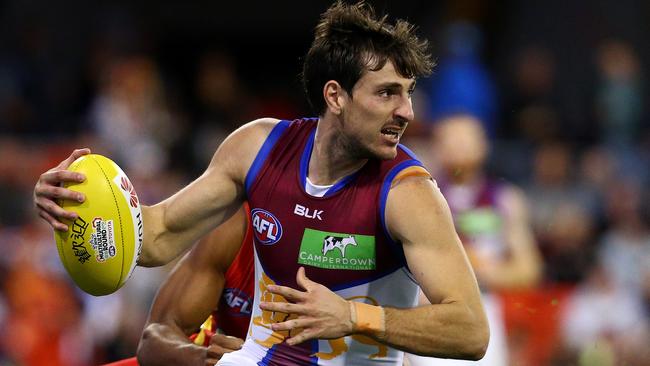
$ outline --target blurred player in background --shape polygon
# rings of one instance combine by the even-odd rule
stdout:
[[[417,77],[429,75],[433,66],[425,43],[416,37],[411,25],[401,20],[391,25],[385,18],[377,18],[367,4],[346,5],[338,1],[323,14],[303,67],[303,81],[307,96],[319,117],[286,121],[266,118],[247,123],[228,137],[217,151],[204,174],[170,198],[143,209],[145,232],[140,264],[163,264],[230,217],[247,199],[251,206],[251,218],[254,229],[256,289],[250,332],[241,350],[225,354],[218,365],[280,365],[307,364],[330,365],[401,364],[404,350],[422,355],[480,360],[487,346],[489,334],[476,280],[456,233],[446,201],[421,163],[399,141],[408,123],[414,119],[411,97]],[[44,218],[55,228],[66,229],[59,217],[74,218],[74,214],[61,209],[52,198],[79,199],[78,194],[56,186],[62,181],[80,181],[80,177],[64,170],[43,174],[35,189],[35,202]],[[416,308],[418,283],[432,304]]]
[[[453,114],[442,119],[435,125],[432,136],[433,158],[439,166],[439,184],[449,203],[458,232],[477,276],[490,326],[490,343],[485,357],[477,363],[429,358],[408,355],[412,366],[420,366],[476,364],[488,366],[508,366],[506,337],[501,305],[498,296],[500,290],[520,289],[535,286],[541,276],[542,260],[528,221],[528,210],[524,193],[514,186],[488,177],[484,169],[489,150],[489,142],[480,120],[468,114]],[[422,302],[426,303],[426,299],[422,296]]]

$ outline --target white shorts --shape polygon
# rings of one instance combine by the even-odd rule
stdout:
[[[230,352],[232,353],[227,353],[223,355],[221,359],[218,361],[216,365],[221,366],[257,366],[258,360],[252,356],[248,355],[243,352]]]
[[[405,357],[410,362],[410,366],[474,366],[507,366],[507,342],[504,324],[502,304],[498,296],[490,294],[482,294],[482,298],[489,324],[490,330],[490,339],[487,351],[483,359],[476,361],[445,359],[419,356],[405,353]]]

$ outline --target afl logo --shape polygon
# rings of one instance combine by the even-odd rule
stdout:
[[[253,299],[244,292],[236,288],[226,288],[223,292],[222,297],[228,306],[227,312],[231,316],[237,317],[249,315],[251,314],[251,308],[253,303]]]
[[[252,221],[255,236],[259,243],[266,245],[271,245],[277,243],[280,239],[282,235],[282,227],[278,219],[271,213],[265,210],[256,208],[251,211]]]

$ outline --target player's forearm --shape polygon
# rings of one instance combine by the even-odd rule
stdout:
[[[481,312],[472,312],[467,305],[453,304],[439,304],[437,305],[428,305],[410,309],[384,308],[385,329],[383,333],[369,332],[364,333],[392,347],[416,354],[437,357],[476,360],[482,358],[485,352],[489,338],[489,331],[486,319]]]
[[[138,261],[138,265],[146,267],[152,267],[164,265],[168,263],[180,255],[190,247],[203,235],[212,227],[206,221],[197,219],[194,222],[188,215],[184,215],[178,207],[169,207],[175,203],[168,200],[153,206],[142,206],[144,229],[144,236],[142,248]]]
[[[165,224],[165,203],[161,203],[153,206],[142,206],[144,226],[144,238],[141,252],[138,259],[138,265],[146,267],[152,267],[164,265],[172,260],[186,249],[186,245],[179,245],[180,241],[173,242],[171,237]]]
[[[148,267],[164,265],[177,257],[213,228],[223,222],[242,206],[235,188],[225,189],[216,194],[210,194],[205,197],[190,192],[203,188],[198,186],[206,183],[198,181],[178,193],[162,202],[155,205],[142,207],[144,226],[144,239],[141,253],[137,265]],[[212,197],[217,195],[224,200],[218,200]]]
[[[195,344],[190,341],[185,334],[178,329],[165,325],[157,323],[152,323],[147,326],[144,331],[137,350],[137,356],[139,365],[144,366],[203,366],[207,352],[207,348]]]

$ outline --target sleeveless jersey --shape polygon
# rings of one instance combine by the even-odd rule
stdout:
[[[336,183],[323,197],[315,197],[306,193],[304,187],[318,119],[302,119],[291,122],[282,121],[274,128],[260,150],[246,178],[246,190],[250,204],[255,246],[255,302],[247,339],[242,350],[248,359],[256,360],[258,365],[401,365],[403,353],[359,334],[332,340],[314,340],[292,347],[283,342],[290,334],[286,331],[271,331],[270,324],[288,320],[292,317],[259,309],[259,301],[287,301],[280,296],[269,293],[266,288],[270,283],[299,288],[295,279],[298,267],[303,266],[309,279],[324,285],[345,299],[392,307],[412,307],[416,304],[418,287],[409,275],[401,245],[389,238],[384,221],[384,211],[388,192],[394,177],[408,169],[423,166],[412,153],[400,144],[396,159],[382,161],[372,158],[360,170]]]

